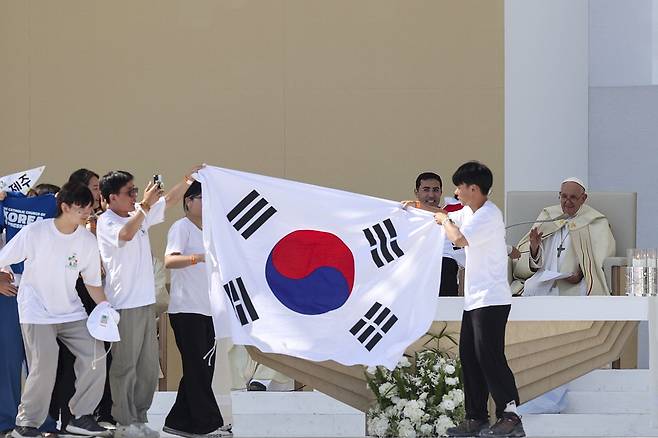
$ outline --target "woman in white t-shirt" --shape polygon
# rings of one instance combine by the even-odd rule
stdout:
[[[170,321],[181,356],[183,373],[179,386],[176,400],[165,420],[163,431],[172,434],[187,437],[210,435],[230,435],[223,427],[223,419],[211,387],[214,369],[214,329],[210,308],[207,278],[204,265],[205,259],[202,232],[202,201],[201,184],[195,180],[184,194],[183,205],[186,216],[172,225],[168,233],[165,255],[165,267],[171,269],[171,283],[170,302],[168,311]]]

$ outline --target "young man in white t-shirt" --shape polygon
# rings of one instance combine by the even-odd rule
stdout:
[[[189,175],[202,167],[197,166],[165,195],[159,184],[148,182],[143,200],[137,204],[138,189],[130,172],[113,171],[103,176],[100,182],[101,193],[108,205],[108,210],[99,217],[97,224],[98,247],[106,274],[105,283],[105,292],[110,302],[120,313],[119,331],[122,341],[113,347],[113,358],[109,373],[113,403],[112,415],[117,422],[115,438],[157,438],[159,433],[147,427],[147,412],[150,407],[157,386],[159,371],[159,355],[156,335],[155,304],[155,285],[149,236],[148,232],[150,227],[164,221],[165,209],[181,201],[186,189],[193,181]]]
[[[25,261],[17,296],[19,316],[29,371],[16,418],[16,427],[12,433],[15,438],[32,438],[42,436],[37,428],[42,425],[47,416],[57,368],[58,349],[57,338],[75,354],[76,391],[69,404],[73,416],[66,428],[67,432],[94,436],[109,436],[110,432],[99,426],[92,415],[103,394],[105,375],[105,361],[100,361],[94,366],[96,352],[104,351],[102,342],[91,337],[86,326],[87,315],[75,289],[76,280],[81,276],[93,300],[109,307],[102,287],[99,255],[94,236],[83,226],[91,212],[94,197],[87,187],[72,182],[64,185],[57,197],[57,218],[37,221],[25,226],[0,252],[0,267]]]
[[[511,292],[507,279],[507,251],[503,218],[501,212],[487,197],[493,182],[493,177],[489,167],[472,160],[460,166],[451,178],[456,188],[455,193],[465,206],[462,210],[452,213],[439,212],[435,214],[436,222],[444,227],[447,238],[457,246],[464,247],[466,254],[464,300],[464,309],[461,327],[459,348],[464,380],[466,419],[459,426],[448,429],[447,434],[453,436],[522,437],[526,434],[515,406],[519,403],[518,392],[513,374],[508,365],[505,355],[505,329],[511,306]],[[489,427],[487,405],[489,392],[495,401],[497,422]]]

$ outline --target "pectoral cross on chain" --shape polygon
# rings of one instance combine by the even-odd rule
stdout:
[[[561,240],[559,245],[557,249],[557,254],[558,260],[560,257],[562,252],[566,250],[566,249],[563,244],[564,244],[565,239],[568,237],[568,232],[567,235],[563,237],[563,233],[565,229],[566,228],[562,227],[560,229],[560,234]]]
[[[566,250],[566,248],[564,248],[562,242],[559,247],[557,249],[557,257],[560,258],[562,252]]]

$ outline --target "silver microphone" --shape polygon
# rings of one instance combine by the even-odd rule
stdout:
[[[525,225],[539,223],[544,223],[553,222],[561,220],[566,219],[569,217],[566,213],[563,213],[563,214],[551,219],[542,220],[538,220],[521,222],[509,225],[505,227],[505,229],[509,229],[510,228],[521,225]]]

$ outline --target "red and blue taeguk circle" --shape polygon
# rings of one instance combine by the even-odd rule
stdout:
[[[354,258],[352,253],[342,240],[331,233],[313,230],[297,230],[283,237],[273,248],[266,262],[266,279],[270,288],[279,301],[289,309],[302,314],[311,315],[322,314],[341,307],[350,296],[354,281]]]

